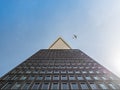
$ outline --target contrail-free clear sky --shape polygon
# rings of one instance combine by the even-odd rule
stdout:
[[[86,53],[91,57],[111,71],[113,72],[120,77],[120,66],[119,68],[120,62],[120,1],[118,0],[0,0],[0,77],[12,69],[40,49],[47,48],[60,36],[73,48],[76,48],[81,50]],[[77,39],[72,38],[74,34],[77,35]]]

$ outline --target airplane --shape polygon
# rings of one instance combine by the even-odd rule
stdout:
[[[74,34],[73,37],[73,39],[77,39],[77,35]]]

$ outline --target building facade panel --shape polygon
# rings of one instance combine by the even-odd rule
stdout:
[[[46,89],[51,90],[55,89],[62,90],[67,89],[71,90],[78,89],[80,90],[85,89],[91,90],[100,89],[98,90],[107,89],[112,90],[114,89],[119,90],[120,88],[120,79],[115,75],[104,67],[91,58],[87,55],[81,51],[77,49],[61,49],[63,50],[57,49],[44,49],[42,50],[41,50],[36,53],[19,65],[2,77],[1,76],[0,84],[0,88],[4,90],[5,89]]]

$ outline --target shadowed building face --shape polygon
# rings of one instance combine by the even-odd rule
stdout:
[[[71,49],[71,48],[62,38],[58,38],[50,47],[51,48],[47,49],[40,50],[22,63],[13,69],[5,75],[0,79],[0,88],[4,90],[5,89],[38,89],[47,90],[45,89],[54,90],[70,90],[68,89],[75,90],[81,90],[85,89],[90,90],[90,89],[97,90],[95,89],[101,90],[108,89],[120,89],[120,79],[115,75],[104,67],[98,63],[90,57],[83,52],[77,49]]]

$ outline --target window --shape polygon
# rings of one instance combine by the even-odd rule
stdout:
[[[108,89],[106,85],[104,84],[99,84],[99,86],[103,89]]]
[[[67,66],[68,69],[73,68],[71,66]]]
[[[68,73],[70,74],[71,73],[72,75],[73,71],[71,70],[69,70]]]
[[[36,78],[34,76],[30,76],[29,79],[30,80],[34,80]]]
[[[43,76],[39,76],[38,75],[37,80],[42,80],[43,78]]]
[[[91,74],[95,73],[93,71],[89,71],[90,75]]]
[[[47,66],[43,66],[43,68],[47,68]]]
[[[109,84],[108,84],[112,89],[116,89],[116,87],[111,83]]]
[[[55,75],[54,77],[53,75],[53,80],[59,80],[59,76]]]
[[[91,83],[90,82],[90,87],[93,89],[98,89],[96,85],[97,84]]]
[[[31,71],[27,70],[29,71],[26,71],[27,74],[31,73]]]
[[[96,76],[92,77],[96,80],[99,80],[99,77]]]
[[[53,72],[58,74],[59,72],[60,71],[56,70]]]
[[[71,83],[71,89],[78,89],[78,84],[76,83]]]
[[[81,83],[80,85],[82,89],[88,89],[88,87],[86,83]]]
[[[29,89],[30,85],[30,83],[25,83],[23,87],[21,88],[24,89]]]
[[[103,76],[101,77],[103,80],[107,80],[107,78]]]
[[[75,80],[75,76],[69,76],[69,80]]]
[[[114,80],[114,78],[112,76],[108,77],[112,80]]]
[[[101,73],[99,72],[101,71],[96,71],[97,74]]]
[[[93,69],[95,69],[94,65],[92,68]]]
[[[46,76],[45,79],[46,80],[51,80],[51,77],[50,76]]]
[[[46,72],[50,74],[54,71],[49,70]]]
[[[11,80],[17,80],[18,78],[18,76],[14,76]]]
[[[2,89],[10,89],[12,85],[12,83],[8,82],[10,83],[5,84]]]
[[[82,76],[78,76],[78,78],[77,76],[78,80],[84,80]]]
[[[39,88],[39,84],[41,83],[34,83],[33,87],[31,88],[34,89],[38,89]]]
[[[52,69],[53,67],[54,66],[50,66],[48,67]]]
[[[67,76],[63,75],[61,78],[61,80],[67,80]]]
[[[58,66],[53,67],[57,69],[60,67]]]
[[[44,74],[45,72],[45,70],[42,70],[40,73]]]
[[[59,84],[57,83],[52,83],[52,87],[51,88],[52,90],[56,90],[59,89]]]
[[[14,70],[10,73],[14,73],[14,74],[18,71]],[[20,72],[19,71],[19,73],[20,73]]]
[[[28,77],[24,76],[23,76],[19,79],[22,80],[24,80]]]
[[[21,85],[20,83],[15,83],[13,87],[11,88],[14,89],[19,89]]]
[[[84,74],[88,73],[86,71],[82,71],[83,75]]]
[[[60,72],[63,73],[65,74],[67,72],[65,70]]]
[[[77,74],[81,72],[77,70],[74,72],[77,73]]]
[[[36,74],[39,72],[36,70],[34,71],[32,72]]]
[[[92,80],[90,76],[86,76],[86,78],[85,76],[86,80]]]
[[[70,65],[69,61],[68,63],[67,61],[66,65]]]
[[[62,69],[65,69],[65,66],[61,66]]]
[[[8,75],[3,79],[5,80],[9,80],[10,78],[10,76]]]
[[[76,66],[72,67],[75,69],[78,67]]]
[[[49,83],[45,82],[47,83],[43,83],[42,88],[43,89],[49,89]]]
[[[62,90],[66,90],[69,89],[68,83],[65,82],[61,84],[61,88]]]
[[[85,68],[81,66],[78,68],[82,69]]]

